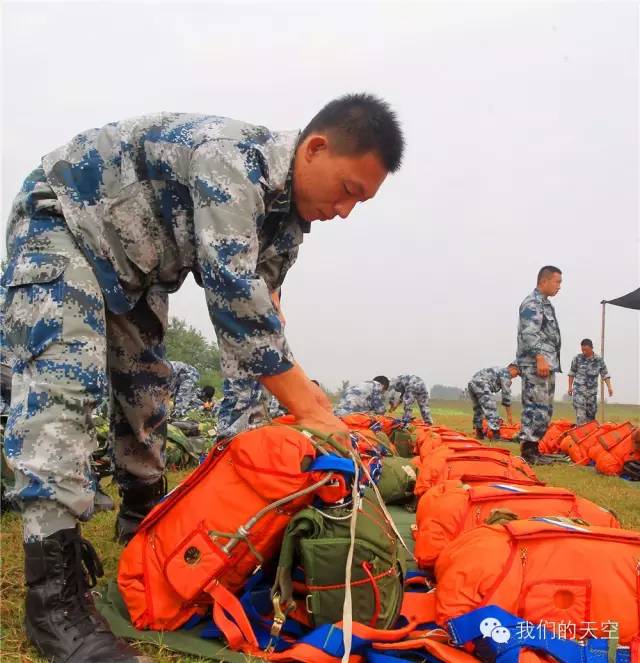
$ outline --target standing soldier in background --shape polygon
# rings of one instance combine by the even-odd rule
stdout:
[[[360,383],[349,387],[344,393],[334,411],[337,416],[344,416],[351,413],[360,412],[372,412],[378,414],[384,414],[385,410],[385,404],[384,395],[389,387],[389,379],[385,376],[376,376],[373,380]]]
[[[474,374],[467,388],[473,407],[473,425],[478,439],[484,439],[482,424],[483,418],[487,418],[489,429],[489,434],[492,439],[496,440],[500,439],[500,421],[494,396],[495,393],[502,392],[502,404],[506,410],[508,424],[513,424],[511,408],[511,385],[512,379],[520,375],[520,370],[516,363],[511,363],[506,368],[494,367],[483,369]]]
[[[561,372],[560,359],[561,335],[554,309],[549,299],[559,292],[562,280],[562,272],[558,267],[548,265],[541,268],[538,273],[536,288],[521,303],[519,310],[516,363],[520,367],[522,382],[522,406],[520,440],[522,457],[531,464],[548,464],[551,459],[539,453],[538,442],[545,434],[553,414],[555,383],[555,372]]]
[[[418,376],[414,375],[399,375],[390,382],[388,399],[390,412],[394,410],[402,403],[404,410],[404,419],[412,419],[412,408],[415,403],[418,407],[422,418],[424,422],[431,425],[433,423],[429,403],[429,394],[424,380]]]
[[[170,361],[172,372],[170,386],[171,399],[173,400],[173,414],[175,418],[182,418],[191,410],[201,405],[198,383],[200,379],[200,375],[197,369],[193,366],[181,361]]]
[[[613,396],[613,391],[609,374],[603,359],[593,352],[593,343],[590,339],[586,338],[581,341],[581,354],[576,355],[572,361],[570,370],[568,374],[568,394],[572,396],[573,404],[576,414],[576,424],[580,425],[596,419],[597,399],[598,374],[607,386],[609,397]]]
[[[305,427],[323,432],[347,433],[346,425],[332,414],[330,400],[307,376],[290,349],[272,296],[281,286],[313,221],[347,217],[356,205],[374,197],[389,173],[399,169],[405,144],[398,121],[386,102],[367,94],[351,94],[330,102],[300,131],[278,131],[219,116],[176,113],[146,115],[87,130],[43,157],[16,197],[7,228],[8,263],[1,282],[7,289],[1,343],[15,360],[5,448],[16,477],[13,495],[22,509],[26,580],[25,631],[42,656],[53,663],[131,663],[140,659],[134,649],[114,636],[95,612],[89,590],[102,569],[95,549],[82,537],[78,522],[91,518],[95,487],[88,462],[97,442],[89,414],[111,385],[110,419],[116,480],[123,496],[115,534],[120,542],[131,539],[141,521],[166,492],[165,453],[171,368],[164,353],[169,294],[178,290],[190,272],[202,288],[219,345],[224,376],[265,386]]]

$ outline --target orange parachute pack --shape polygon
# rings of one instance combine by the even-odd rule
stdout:
[[[539,442],[539,449],[542,454],[552,454],[560,452],[560,445],[563,438],[574,426],[573,422],[566,420],[555,420],[557,421],[552,421],[544,436]]]
[[[607,475],[617,475],[621,474],[624,464],[629,461],[640,461],[640,429],[633,427],[629,422],[625,422],[621,427],[599,436],[598,441],[590,450],[590,457],[595,460],[597,472]]]
[[[609,422],[596,426],[592,431],[585,435],[581,428],[574,431],[569,431],[561,445],[561,447],[570,457],[573,462],[579,465],[587,465],[590,461],[589,453],[591,448],[597,443],[598,436],[615,429],[619,425]]]
[[[602,527],[584,526],[550,518],[537,518],[528,520],[518,520],[499,525],[483,525],[463,534],[445,548],[438,558],[435,568],[437,582],[436,621],[443,626],[451,619],[481,606],[496,605],[531,622],[561,625],[576,637],[610,637],[607,625],[618,624],[620,644],[628,644],[640,634],[640,532]]]
[[[619,528],[620,524],[613,513],[563,488],[540,486],[527,486],[502,483],[483,484],[471,486],[456,480],[449,480],[434,486],[421,496],[417,510],[415,536],[415,556],[420,568],[431,568],[446,545],[465,532],[481,525],[497,511],[511,513],[521,519],[537,516],[557,516],[579,518],[592,525]]]
[[[567,433],[562,439],[560,443],[560,451],[569,455],[569,446],[579,443],[586,438],[599,429],[600,426],[598,422],[594,421],[590,421],[585,424],[575,427],[567,432]]]
[[[415,492],[418,497],[435,485],[451,479],[457,479],[465,483],[507,482],[523,485],[544,485],[537,477],[532,469],[522,458],[511,455],[510,450],[480,446],[473,446],[468,443],[461,443],[462,449],[455,444],[445,445],[436,449],[420,463]]]
[[[500,423],[499,434],[502,439],[507,440],[512,440],[514,436],[520,432],[521,425],[519,423],[511,424],[507,424],[500,418]],[[492,438],[493,434],[486,419],[483,419],[482,424],[482,429],[485,435]]]
[[[214,620],[225,619],[224,608],[237,602],[232,593],[242,587],[247,579],[263,561],[277,554],[284,531],[292,516],[310,503],[315,488],[319,489],[321,475],[305,471],[317,453],[308,436],[294,429],[280,425],[263,427],[240,434],[231,440],[226,447],[214,449],[203,464],[151,511],[121,555],[118,571],[118,585],[134,626],[139,629],[172,630],[181,627],[193,614],[201,614],[214,602]]]

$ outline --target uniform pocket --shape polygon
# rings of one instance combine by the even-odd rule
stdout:
[[[3,342],[9,352],[18,360],[27,361],[40,355],[53,343],[61,339],[63,319],[64,282],[63,275],[69,261],[67,256],[54,253],[37,253],[25,252],[12,259],[5,272],[2,283],[7,289],[6,300],[4,306]]]

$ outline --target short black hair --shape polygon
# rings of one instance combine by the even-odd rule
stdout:
[[[208,385],[204,386],[201,390],[201,394],[204,398],[209,399],[210,399],[214,396],[215,392],[215,387]]]
[[[562,272],[559,268],[552,265],[546,265],[541,268],[538,273],[537,278],[537,283],[539,283],[544,279],[550,277],[552,274],[557,273],[562,274]]]
[[[580,343],[581,346],[588,346],[592,348],[593,348],[593,343],[591,339],[587,338],[584,338]]]
[[[320,387],[320,385],[319,381],[315,380],[316,379],[311,379],[311,382]]]
[[[385,389],[388,389],[390,383],[389,379],[385,376],[380,375],[373,378],[373,381],[380,383]]]
[[[373,151],[377,153],[387,171],[394,173],[399,169],[402,161],[405,143],[402,130],[395,114],[387,102],[371,94],[365,93],[355,93],[345,95],[330,102],[315,115],[301,134],[300,142],[315,132],[330,134],[333,139],[332,147],[340,154],[358,155]]]

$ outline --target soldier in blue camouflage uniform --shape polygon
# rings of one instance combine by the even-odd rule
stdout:
[[[576,414],[576,424],[580,425],[596,419],[597,399],[598,375],[604,381],[607,386],[609,397],[613,396],[613,391],[610,376],[604,360],[594,353],[591,339],[586,338],[581,341],[581,353],[573,358],[568,376],[568,394],[572,396],[573,404]]]
[[[123,542],[131,537],[142,518],[164,494],[166,425],[171,369],[162,344],[168,321],[168,293],[176,291],[191,271],[203,289],[221,352],[223,373],[236,380],[258,380],[307,427],[327,432],[347,430],[333,415],[328,397],[308,379],[289,349],[272,296],[280,288],[311,221],[347,217],[355,205],[374,196],[389,172],[399,169],[404,142],[398,122],[386,103],[369,95],[349,95],[327,104],[302,131],[279,132],[222,117],[171,113],[143,116],[85,131],[47,155],[26,179],[14,203],[7,229],[8,265],[1,283],[8,288],[4,311],[6,347],[15,359],[12,403],[5,439],[7,454],[16,476],[14,496],[21,504],[25,537],[26,633],[46,659],[65,663],[137,660],[135,651],[112,635],[91,609],[83,560],[92,580],[99,565],[94,548],[81,537],[78,522],[91,516],[95,486],[88,461],[96,443],[90,413],[111,383],[110,427],[113,434],[115,473],[123,498],[117,521],[117,537]]]
[[[478,439],[484,439],[484,434],[482,424],[484,417],[487,421],[492,439],[500,439],[500,422],[494,394],[501,392],[502,404],[505,408],[509,425],[513,423],[511,409],[511,380],[520,374],[520,370],[514,362],[505,367],[494,367],[483,369],[475,373],[468,384],[468,393],[473,405],[473,425]]]
[[[412,406],[417,403],[423,421],[429,424],[433,423],[430,410],[428,390],[423,379],[415,375],[400,375],[391,380],[388,397],[390,411],[395,410],[401,402],[404,409],[404,419],[412,419]]]
[[[384,414],[385,410],[385,402],[384,395],[389,387],[389,379],[384,376],[377,376],[372,380],[363,382],[349,387],[342,396],[334,411],[337,416],[344,416],[351,413],[360,412],[370,412],[380,414]]]
[[[520,367],[522,382],[522,399],[521,430],[519,435],[522,456],[529,462],[535,464],[544,464],[551,459],[539,453],[538,443],[545,433],[551,420],[553,412],[555,385],[555,372],[561,372],[560,359],[561,335],[554,309],[549,299],[557,294],[560,289],[562,278],[561,270],[551,265],[539,269],[536,289],[524,299],[519,308],[516,363]]]
[[[177,418],[184,417],[191,410],[200,406],[198,382],[200,379],[200,374],[196,368],[184,362],[176,361],[170,361],[172,372],[170,386],[171,399],[174,403],[173,410],[173,416]]]

